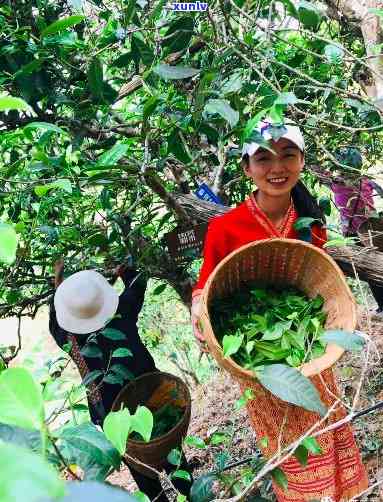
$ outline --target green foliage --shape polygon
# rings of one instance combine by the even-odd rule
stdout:
[[[51,497],[55,499],[63,497],[65,492],[64,487],[64,482],[60,480],[54,469],[38,455],[33,453],[22,447],[0,442],[0,453],[2,460],[2,467],[0,471],[0,500],[3,502],[11,502],[20,501],[37,502],[47,497]]]
[[[151,438],[153,429],[154,421],[153,415],[151,411],[147,407],[143,406],[139,406],[135,413],[132,417],[131,430],[138,433],[143,438],[145,442],[149,442]]]
[[[322,312],[323,299],[318,296],[311,300],[301,293],[292,289],[277,291],[257,288],[251,284],[229,298],[220,298],[212,303],[210,310],[213,327],[216,337],[222,341],[223,353],[225,357],[233,356],[234,360],[243,367],[254,370],[257,377],[264,386],[275,395],[286,401],[324,415],[326,410],[314,385],[296,369],[290,367],[299,367],[305,362],[324,353],[323,326],[327,316]]]
[[[201,179],[214,180],[217,167],[223,162],[222,184],[225,201],[232,206],[243,200],[252,188],[245,178],[238,179],[238,155],[243,139],[254,139],[253,128],[258,119],[270,114],[276,124],[285,116],[298,118],[305,132],[307,166],[316,165],[354,181],[382,157],[381,117],[376,105],[363,94],[367,52],[360,32],[350,23],[326,19],[317,2],[282,0],[286,12],[273,8],[269,0],[262,1],[255,26],[253,2],[235,1],[226,20],[226,2],[216,6],[226,30],[217,30],[207,15],[181,15],[164,9],[165,2],[151,3],[129,1],[124,4],[88,2],[86,14],[80,2],[50,2],[31,0],[0,5],[0,21],[3,35],[0,56],[0,109],[2,128],[0,139],[0,277],[0,317],[35,312],[51,295],[52,262],[64,255],[68,274],[91,267],[107,274],[129,254],[148,276],[162,281],[155,303],[151,288],[140,321],[145,340],[158,351],[160,361],[180,372],[185,369],[198,380],[208,377],[214,365],[205,355],[201,360],[191,335],[189,313],[175,302],[172,286],[187,304],[191,279],[195,279],[199,264],[191,258],[185,266],[175,266],[164,243],[164,235],[178,223],[178,214],[169,203],[169,195],[182,191],[174,173],[182,173],[191,192],[196,191]],[[65,429],[53,435],[67,460],[81,461],[87,476],[103,480],[120,455],[103,436],[105,443],[91,431],[77,430],[78,442],[60,436]],[[72,484],[66,500],[129,500],[130,496],[105,485]],[[122,383],[129,377],[117,360],[129,356],[125,349],[116,349],[108,373],[94,373],[85,381]],[[0,405],[0,415],[35,428],[42,426],[40,399],[36,399],[37,408],[20,419],[21,408]],[[83,407],[84,389],[80,385],[69,392],[74,427]],[[341,159],[333,156],[338,147],[351,144],[363,154],[363,163]],[[50,375],[46,376],[44,396],[48,400],[55,396],[55,388],[66,394]],[[87,343],[82,352],[88,357],[102,357],[94,342]],[[287,32],[279,28],[288,15],[300,20]],[[261,344],[280,340],[276,329]],[[288,350],[300,350],[301,340],[295,338]],[[246,340],[245,350],[255,351],[254,340]],[[47,445],[37,445],[52,457],[52,444]],[[317,192],[314,178],[308,175],[309,185]],[[246,16],[240,17],[236,5],[245,10]],[[111,454],[105,456],[98,451],[104,448]],[[353,243],[345,238],[335,244]],[[254,396],[245,395],[242,403]]]
[[[28,110],[29,108],[28,104],[23,100],[19,98],[11,96],[5,95],[0,95],[0,112],[3,112],[9,110],[18,110],[22,111],[24,110]]]
[[[125,452],[127,439],[131,430],[132,418],[128,409],[124,409],[116,412],[110,412],[106,417],[103,424],[103,430],[107,438],[114,446],[119,452],[122,456]]]
[[[286,476],[282,469],[281,469],[277,467],[271,471],[271,476],[272,474],[273,479],[278,486],[284,490],[287,490],[288,486],[288,481]]]
[[[208,475],[201,476],[197,479],[194,482],[191,489],[190,496],[191,502],[209,502],[215,498],[215,494],[213,490],[213,486],[215,481],[217,480],[217,476],[214,474],[206,474]]]
[[[235,409],[238,410],[242,408],[246,405],[248,401],[255,398],[254,391],[253,393],[252,389],[245,389],[245,390],[242,395],[235,403]]]
[[[233,359],[245,368],[252,369],[277,361],[285,362],[291,366],[296,367],[313,357],[323,354],[325,345],[322,340],[323,327],[326,317],[322,311],[323,299],[319,296],[311,300],[295,289],[288,289],[281,291],[270,289],[262,289],[250,284],[238,293],[216,301],[211,305],[210,310],[213,328],[218,339],[222,341],[223,353],[226,358],[234,355]]]
[[[18,238],[17,234],[12,226],[4,223],[0,223],[0,263],[2,262],[8,265],[12,264],[16,258],[16,253],[18,242]]]
[[[167,458],[168,462],[173,465],[177,467],[180,465],[182,457],[181,451],[178,449],[172,449],[168,455]]]
[[[314,385],[296,369],[283,364],[273,364],[275,365],[265,366],[263,369],[256,372],[258,378],[262,385],[275,395],[286,402],[291,403],[324,416],[327,411],[320,398],[318,391]]]
[[[55,21],[44,29],[41,34],[42,38],[50,35],[54,35],[58,33],[74,26],[82,22],[86,18],[82,15],[74,15]]]
[[[34,380],[28,371],[23,368],[10,368],[0,373],[0,422],[24,428],[30,430],[42,430],[44,422],[44,409],[41,388]]]
[[[327,343],[333,343],[347,350],[354,351],[358,351],[362,350],[366,342],[365,338],[356,332],[349,332],[341,330],[326,330],[321,336],[321,340]]]
[[[160,64],[154,68],[154,72],[158,74],[162,79],[167,80],[176,80],[189,78],[194,76],[199,73],[198,69],[180,66],[172,66],[165,64]]]
[[[126,338],[126,334],[118,330],[111,328],[105,328],[100,334],[106,338],[117,341],[118,340],[125,340]]]
[[[214,180],[216,167],[224,161],[222,177],[226,202],[233,205],[243,200],[251,189],[247,179],[238,179],[238,155],[243,139],[251,139],[255,123],[268,114],[276,124],[293,112],[306,132],[306,165],[317,164],[330,171],[350,176],[354,172],[341,162],[336,164],[332,153],[350,143],[364,155],[363,171],[381,157],[380,114],[363,93],[358,77],[367,71],[364,64],[366,53],[361,35],[346,23],[328,22],[317,1],[280,2],[286,9],[277,9],[265,0],[257,13],[261,22],[253,23],[254,5],[240,1],[232,6],[225,31],[216,29],[208,16],[167,11],[162,1],[151,9],[148,4],[128,1],[122,10],[114,1],[101,8],[91,1],[85,13],[81,2],[66,4],[28,0],[26,7],[1,5],[0,12],[4,42],[0,55],[0,111],[4,125],[0,136],[1,222],[14,226],[19,240],[19,254],[14,274],[0,285],[2,318],[16,312],[20,306],[25,314],[48,299],[53,262],[60,256],[66,257],[68,273],[87,268],[108,271],[131,254],[136,264],[145,269],[148,275],[175,286],[185,303],[188,297],[186,284],[190,284],[192,256],[186,266],[174,266],[164,243],[164,234],[176,226],[179,213],[169,203],[168,195],[183,191],[171,171],[183,172],[185,186],[193,193],[202,179]],[[290,15],[299,21],[291,30],[280,31],[281,21]],[[239,22],[238,4],[246,13]],[[217,15],[226,7],[218,5]],[[35,271],[29,277],[31,262]]]
[[[111,442],[91,423],[86,423],[78,426],[65,428],[60,435],[60,440],[63,441],[65,448],[69,448],[74,462],[81,466],[86,463],[91,459],[99,465],[112,466],[118,470],[120,463],[120,454],[113,446]]]
[[[202,449],[206,448],[206,444],[205,443],[201,438],[194,436],[193,436],[190,435],[185,437],[184,442],[185,445],[193,447],[200,449]]]

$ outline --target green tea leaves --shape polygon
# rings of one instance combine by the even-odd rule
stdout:
[[[0,423],[17,426],[29,430],[42,430],[44,421],[44,411],[42,394],[40,385],[36,383],[31,374],[25,368],[10,368],[0,373]]]
[[[327,330],[320,337],[323,342],[329,343],[333,343],[347,350],[354,351],[358,351],[362,350],[366,342],[365,338],[355,332],[349,332],[341,330]]]
[[[11,265],[15,261],[16,257],[16,253],[18,244],[18,236],[16,232],[12,226],[4,223],[0,223],[0,264],[3,263],[7,265]]]
[[[199,449],[204,449],[206,446],[205,442],[200,438],[199,437],[188,435],[190,436],[186,436],[184,440],[185,445],[192,446],[190,447],[195,447]]]
[[[206,104],[204,108],[204,114],[208,115],[209,114],[218,114],[229,123],[231,127],[234,127],[237,123],[239,119],[239,112],[233,109],[228,101],[223,99],[210,99]]]
[[[223,339],[223,351],[224,357],[229,357],[237,352],[241,346],[243,341],[244,336],[242,335],[238,336],[234,335],[225,335]]]
[[[141,435],[145,442],[149,442],[151,438],[153,427],[153,415],[151,411],[147,407],[143,406],[139,406],[136,411],[132,418],[132,422],[131,429]]]
[[[264,387],[268,389],[270,392],[284,401],[300,406],[310,411],[316,412],[323,416],[326,414],[327,409],[323,404],[316,388],[309,379],[305,377],[296,369],[283,364],[274,364],[269,366],[264,367],[263,371],[257,371],[257,377]]]
[[[167,80],[173,80],[184,79],[192,77],[198,74],[200,70],[193,68],[181,66],[172,66],[165,64],[159,64],[154,68],[154,72],[158,74],[162,79]]]
[[[312,454],[314,455],[318,455],[322,454],[322,450],[318,442],[315,438],[311,437],[308,437],[303,440],[301,444]]]
[[[81,15],[74,15],[64,18],[60,19],[54,22],[48,26],[43,30],[41,34],[41,39],[49,35],[54,35],[62,31],[72,27],[80,23],[84,20],[85,16]]]
[[[107,438],[119,452],[122,456],[125,452],[127,439],[131,430],[132,420],[129,410],[126,408],[116,412],[110,412],[106,417],[103,424],[103,428],[105,435]]]

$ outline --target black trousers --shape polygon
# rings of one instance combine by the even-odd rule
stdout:
[[[378,305],[379,311],[383,311],[383,287],[371,281],[369,284],[372,293]]]
[[[140,490],[148,496],[151,501],[162,502],[170,502],[164,492],[159,479],[153,479],[145,476],[129,466],[131,474]],[[175,478],[172,483],[179,492],[188,498],[192,482],[177,478]],[[185,457],[183,456],[179,469],[181,469],[189,472],[189,467]],[[164,468],[168,474],[175,471],[176,467],[168,463]]]

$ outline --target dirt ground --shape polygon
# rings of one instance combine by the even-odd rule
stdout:
[[[240,395],[239,389],[224,372],[219,371],[211,381],[194,389],[192,394],[193,402],[192,418],[188,433],[206,439],[216,432],[226,433],[230,439],[227,447],[221,445],[204,449],[188,448],[186,452],[187,458],[195,467],[194,474],[195,478],[213,468],[217,456],[230,450],[230,463],[257,454],[256,437],[250,426],[245,409],[234,412],[233,407]],[[372,340],[369,366],[362,385],[358,409],[370,406],[383,399],[383,367],[376,351],[383,354],[383,318],[372,317],[370,321],[360,309],[358,329],[370,335]],[[356,438],[369,473],[370,485],[383,477],[383,410],[363,417],[353,422]],[[346,353],[337,367],[338,381],[345,402],[351,405],[358,387],[363,366],[363,361],[359,353],[355,354]],[[132,491],[138,489],[125,466],[120,473],[115,473],[108,481]],[[376,488],[370,493],[360,498],[360,502],[375,502],[383,500],[383,492]],[[271,491],[270,483],[266,483],[262,492],[271,500],[275,500]]]

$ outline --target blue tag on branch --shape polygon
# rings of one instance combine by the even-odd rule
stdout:
[[[207,184],[203,183],[199,186],[199,187],[195,194],[198,198],[211,202],[218,204],[223,205],[223,203],[219,197],[211,190]]]

